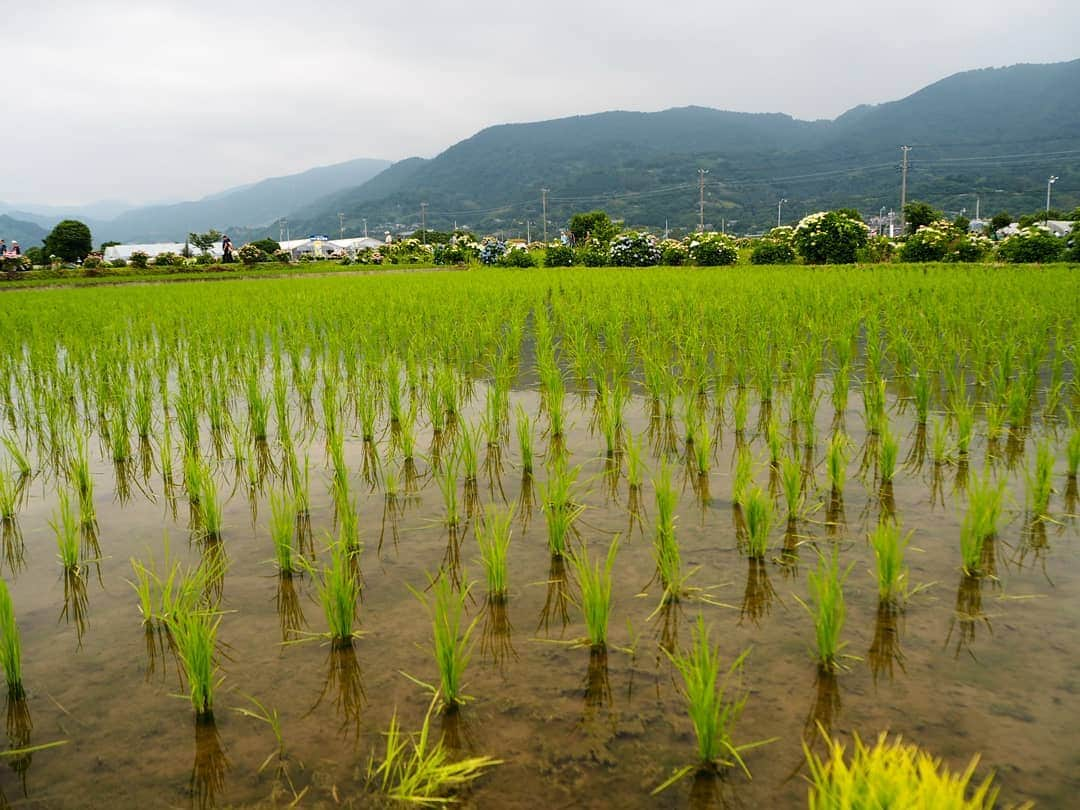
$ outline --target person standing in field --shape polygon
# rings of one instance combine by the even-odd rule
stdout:
[[[4,256],[7,252],[6,240],[0,237],[0,257]]]
[[[21,249],[17,240],[12,242],[12,252],[17,256],[21,256]]]
[[[233,261],[232,248],[232,242],[228,235],[224,235],[222,243],[223,259],[223,263],[230,263]]]

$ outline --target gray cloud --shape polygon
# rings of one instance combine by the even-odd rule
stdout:
[[[344,2],[46,2],[19,8],[16,31],[5,37],[3,52],[9,81],[4,108],[23,124],[0,129],[0,200],[19,203],[77,203],[108,198],[138,201],[197,197],[236,184],[357,157],[429,156],[485,126],[615,109],[653,110],[690,103],[745,111],[787,112],[802,118],[833,117],[854,105],[897,99],[951,73],[977,67],[1075,58],[1080,6],[1072,0],[1048,0],[1036,15],[999,0],[974,6],[917,0],[892,10],[849,0],[796,5],[770,0],[734,7],[701,0],[671,0],[661,4],[553,1],[542,5],[483,0],[466,4],[417,0],[407,5],[370,7]]]

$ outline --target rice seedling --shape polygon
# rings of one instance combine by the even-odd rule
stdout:
[[[419,733],[407,736],[402,730],[395,709],[388,728],[384,733],[385,749],[380,762],[376,763],[374,751],[368,761],[366,776],[368,783],[393,801],[421,807],[446,805],[454,800],[453,792],[477,779],[489,768],[502,762],[489,756],[455,757],[446,747],[442,738],[435,739],[430,728],[432,715],[439,699],[437,694],[430,704]]]
[[[476,537],[481,555],[481,562],[485,572],[489,602],[496,601],[505,601],[508,595],[507,557],[512,533],[511,525],[514,517],[514,507],[499,507],[490,503],[485,510],[484,519],[477,524]]]
[[[759,560],[764,559],[768,546],[769,534],[774,518],[774,509],[772,499],[759,486],[754,486],[749,490],[744,507],[748,534],[747,543],[749,557]]]
[[[58,556],[62,566],[67,571],[77,571],[79,567],[79,521],[71,503],[71,498],[66,490],[62,489],[58,491],[58,507],[50,523],[55,533],[58,549]]]
[[[296,503],[289,493],[282,491],[272,493],[270,497],[271,514],[270,519],[270,533],[275,553],[275,561],[281,576],[292,576],[302,570],[302,559],[294,548],[294,540],[296,532]]]
[[[14,607],[6,581],[0,577],[0,665],[3,669],[9,698],[13,700],[21,700],[25,695],[22,678],[21,638],[15,616]]]
[[[966,574],[973,576],[983,573],[984,547],[996,534],[1001,515],[1004,495],[1004,482],[992,483],[988,471],[982,478],[976,477],[968,489],[968,508],[961,529],[960,543],[963,569]]]
[[[429,596],[413,590],[414,595],[427,607],[432,620],[433,631],[432,648],[439,673],[439,687],[412,679],[440,697],[445,710],[452,711],[469,699],[463,692],[463,676],[472,654],[472,634],[480,616],[465,626],[465,606],[472,586],[468,585],[456,590],[450,578],[443,572],[429,581]]]
[[[1048,438],[1036,444],[1035,467],[1027,473],[1027,489],[1028,509],[1034,517],[1039,518],[1049,516],[1049,504],[1053,490],[1053,475],[1054,457]]]
[[[697,472],[700,477],[708,476],[711,467],[712,447],[712,435],[708,426],[703,419],[698,418],[693,431],[693,449]]]
[[[930,374],[923,372],[916,372],[913,377],[913,385],[912,389],[916,410],[916,421],[918,425],[926,425],[933,392],[933,384]]]
[[[935,464],[940,466],[944,464],[949,460],[948,439],[949,435],[947,423],[943,420],[938,419],[933,422],[932,439],[932,457]]]
[[[899,452],[899,441],[889,428],[887,422],[883,426],[878,451],[878,466],[880,479],[882,484],[890,484],[894,479]]]
[[[745,752],[772,741],[764,741],[747,744],[736,744],[733,738],[735,728],[746,704],[748,693],[737,685],[749,649],[738,655],[723,674],[719,645],[713,646],[703,617],[699,615],[694,629],[692,646],[684,653],[673,653],[663,650],[682,677],[682,689],[688,712],[697,740],[697,764],[677,770],[671,777],[653,791],[655,796],[695,770],[715,771],[737,766],[749,777],[750,773],[743,757]]]
[[[653,542],[653,554],[660,582],[664,590],[661,605],[678,602],[685,592],[685,583],[690,574],[683,571],[680,550],[675,528],[677,520],[675,510],[679,498],[672,481],[670,467],[665,463],[661,465],[658,476],[653,481],[657,510],[656,529]]]
[[[474,482],[478,480],[479,460],[479,428],[466,421],[462,424],[458,434],[458,440],[456,444],[456,449],[464,478],[466,482]]]
[[[644,461],[644,440],[642,436],[630,433],[626,442],[627,476],[627,481],[631,490],[640,490],[643,484],[645,468]]]
[[[796,596],[813,618],[819,668],[832,673],[838,668],[842,650],[847,644],[840,639],[846,616],[846,610],[843,587],[853,563],[841,573],[838,551],[834,547],[830,556],[820,555],[816,570],[808,572],[807,582],[812,604],[812,608]]]
[[[31,476],[32,472],[32,467],[28,458],[22,448],[14,438],[6,435],[0,438],[0,444],[3,445],[21,478],[27,478]]]
[[[1065,447],[1066,457],[1066,473],[1069,478],[1076,479],[1080,469],[1080,426],[1074,426],[1071,431]]]
[[[953,406],[953,414],[956,425],[956,444],[957,452],[962,456],[967,456],[974,431],[974,408],[966,396],[962,395],[954,399]]]
[[[902,536],[900,528],[893,523],[886,521],[878,524],[868,537],[875,556],[876,574],[878,583],[879,601],[893,605],[901,605],[908,595],[909,573],[904,558],[912,533]]]
[[[342,542],[333,542],[330,549],[331,563],[323,567],[321,574],[316,581],[317,588],[328,627],[327,635],[335,649],[349,648],[357,635],[354,626],[360,590],[349,550]]]
[[[7,521],[13,520],[16,515],[20,492],[20,488],[11,472],[4,467],[0,467],[0,519]]]
[[[783,454],[784,440],[778,416],[774,412],[768,421],[766,431],[766,438],[770,453],[770,464],[775,467],[779,466]]]
[[[201,464],[202,468],[198,476],[199,495],[198,500],[201,511],[203,532],[206,540],[211,541],[221,540],[223,524],[223,506],[218,492],[216,480],[212,470],[206,464]]]
[[[826,753],[819,757],[805,741],[803,747],[808,764],[810,785],[807,806],[812,810],[838,810],[856,807],[934,808],[938,810],[988,810],[996,806],[999,789],[993,785],[993,774],[976,784],[973,779],[980,759],[976,754],[962,773],[953,773],[937,758],[913,744],[905,744],[899,736],[890,742],[887,732],[881,732],[874,747],[867,746],[856,733],[850,762],[846,759],[845,745],[821,730],[826,741]],[[1032,807],[1031,803],[1025,803],[1019,810]]]
[[[748,446],[741,446],[737,452],[732,488],[732,502],[736,505],[743,505],[749,488],[753,478],[753,457]]]
[[[519,403],[516,410],[516,431],[523,473],[531,474],[533,470],[533,422],[521,404]]]
[[[842,496],[846,479],[846,469],[848,453],[850,443],[844,432],[836,431],[830,439],[827,450],[826,460],[830,485],[834,496]]]
[[[744,433],[747,425],[749,409],[749,399],[747,390],[744,387],[737,390],[733,406],[733,419],[735,432],[740,435]]]
[[[221,618],[218,614],[202,611],[186,611],[173,616],[168,623],[178,656],[183,665],[189,688],[190,700],[197,716],[201,718],[213,717],[214,693],[220,682],[215,658],[216,640]]]
[[[435,477],[443,499],[445,515],[444,520],[447,526],[452,528],[459,525],[462,518],[459,504],[458,487],[459,453],[455,447],[448,456],[444,458],[442,468],[435,471]]]
[[[548,467],[548,479],[542,484],[540,494],[541,506],[546,518],[549,546],[552,555],[560,557],[567,553],[569,539],[574,529],[574,523],[584,510],[585,506],[575,503],[572,491],[580,469],[576,467],[568,467],[564,458],[560,454]]]
[[[785,456],[780,465],[780,477],[789,521],[797,519],[801,514],[804,501],[804,494],[802,488],[802,482],[803,474],[801,464],[795,456]]]
[[[618,536],[612,540],[603,564],[598,560],[590,560],[585,544],[569,557],[578,582],[580,597],[580,605],[586,628],[588,644],[595,649],[606,647],[608,623],[612,604],[612,572],[618,549]]]

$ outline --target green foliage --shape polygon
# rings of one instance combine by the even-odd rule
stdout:
[[[466,603],[469,597],[470,585],[457,589],[444,571],[430,581],[428,595],[413,591],[416,596],[428,609],[432,620],[433,632],[433,642],[432,647],[440,677],[440,685],[438,689],[423,683],[435,694],[440,695],[445,709],[453,709],[469,699],[463,694],[463,675],[472,654],[472,635],[479,617],[465,626]]]
[[[538,263],[535,256],[523,245],[515,244],[511,244],[499,260],[498,264],[504,267],[527,268],[536,267]]]
[[[270,255],[263,250],[257,245],[249,243],[244,245],[237,250],[237,255],[241,262],[246,265],[252,265],[270,261]]]
[[[632,231],[617,235],[612,239],[610,247],[610,261],[612,266],[619,267],[641,267],[654,266],[660,263],[662,253],[656,238],[649,233]]]
[[[689,259],[689,251],[685,244],[684,244],[677,239],[665,239],[660,243],[661,255],[660,263],[665,266],[681,266],[686,264]]]
[[[846,609],[843,591],[843,585],[851,569],[851,565],[841,574],[838,551],[834,548],[830,556],[820,555],[816,570],[808,573],[807,581],[813,607],[807,607],[814,621],[819,666],[825,671],[833,671],[838,667],[841,651],[845,645],[840,639],[846,616]]]
[[[343,542],[334,542],[331,547],[331,562],[329,566],[324,566],[321,576],[317,582],[317,587],[329,630],[328,634],[335,646],[346,647],[350,645],[355,634],[353,628],[360,589],[355,569],[350,551]]]
[[[214,692],[217,685],[217,667],[215,661],[216,638],[221,616],[200,610],[180,613],[168,625],[188,681],[190,698],[197,716],[206,717],[213,715]]]
[[[476,537],[481,555],[481,560],[485,573],[488,591],[488,600],[493,601],[505,600],[508,593],[507,558],[512,532],[511,526],[515,510],[511,507],[500,507],[490,504],[485,508],[484,519],[476,526]]]
[[[983,574],[983,552],[987,542],[996,535],[1002,511],[1004,495],[1004,482],[993,483],[988,472],[981,478],[976,477],[968,486],[968,509],[961,527],[961,553],[965,574],[974,575]]]
[[[859,217],[844,211],[829,211],[809,215],[801,220],[793,233],[794,246],[807,264],[850,264],[855,262],[858,250],[868,244],[869,230]]]
[[[44,243],[44,251],[46,255],[55,256],[66,262],[75,262],[80,261],[93,251],[93,246],[91,232],[88,226],[77,220],[66,219],[59,222],[45,238]]]
[[[274,239],[268,237],[255,240],[247,243],[259,249],[269,256],[273,256],[276,252],[280,250],[280,244]]]
[[[886,521],[878,524],[870,534],[869,540],[875,556],[877,581],[880,601],[892,604],[899,604],[906,598],[908,587],[908,569],[904,561],[904,555],[910,541],[911,533],[903,537],[899,528],[893,523]]]
[[[769,534],[774,518],[774,509],[772,500],[760,487],[754,486],[748,493],[745,504],[745,510],[748,535],[748,553],[750,557],[760,560],[764,559],[768,546]]]
[[[212,229],[204,233],[199,233],[191,232],[188,236],[188,242],[198,248],[205,254],[212,248],[215,243],[222,240],[223,234],[215,229]]]

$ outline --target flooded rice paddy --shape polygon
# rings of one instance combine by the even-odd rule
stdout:
[[[213,296],[236,296],[208,327],[179,291],[43,292],[5,324],[27,328],[25,349],[8,332],[4,431],[27,455],[33,471],[21,480],[17,516],[4,522],[3,568],[21,633],[25,700],[6,701],[9,749],[65,743],[0,761],[0,790],[13,807],[379,806],[365,773],[395,710],[407,730],[418,730],[432,698],[414,680],[437,682],[429,616],[415,595],[438,570],[472,587],[468,617],[477,621],[462,710],[431,720],[455,756],[487,754],[502,761],[456,796],[466,807],[798,807],[807,799],[804,744],[820,748],[822,732],[871,738],[885,730],[901,734],[959,769],[980,752],[979,775],[995,770],[1004,801],[1068,808],[1080,788],[1080,553],[1076,479],[1065,474],[1075,367],[1069,358],[1054,377],[1052,353],[1075,339],[1076,298],[1031,328],[1040,353],[1037,384],[1018,424],[993,429],[983,409],[994,383],[978,339],[968,339],[970,376],[960,384],[979,405],[967,453],[958,453],[944,363],[926,424],[920,425],[909,360],[894,357],[895,325],[868,315],[876,304],[852,316],[849,396],[834,408],[835,354],[823,340],[811,371],[814,430],[794,416],[797,385],[783,340],[826,330],[820,321],[790,323],[768,368],[777,380],[763,388],[752,370],[740,385],[736,341],[702,355],[702,376],[689,375],[678,351],[686,335],[666,334],[665,367],[680,383],[670,404],[640,368],[646,337],[628,327],[625,374],[609,324],[650,312],[647,297],[668,289],[664,274],[599,276],[596,283],[568,274],[499,275],[495,298],[480,282],[414,279],[390,307],[415,320],[396,334],[348,309],[351,296],[377,302],[394,278],[273,282],[272,302],[256,284],[215,285]],[[337,424],[360,541],[358,635],[351,646],[329,645],[315,575],[279,577],[269,530],[271,493],[289,487],[290,458],[308,458],[309,518],[298,523],[298,548],[318,566],[339,529],[326,420]],[[142,623],[131,560],[162,566],[166,555],[195,564],[210,552],[228,559],[219,588],[218,677],[213,723],[194,720],[182,666],[162,629]],[[678,768],[694,762],[696,745],[677,673],[664,650],[684,650],[700,613],[727,663],[749,647],[742,678],[749,696],[733,735],[735,742],[774,741],[744,754],[752,779],[737,771],[686,778],[655,797],[649,794]],[[577,643],[585,634],[572,567],[549,550],[542,496],[549,461],[561,452],[578,471],[574,501],[584,506],[572,543],[598,555],[619,536],[607,651]],[[848,567],[842,667],[830,674],[816,664],[807,574],[834,547]],[[223,501],[220,539],[209,552],[202,515],[185,490],[177,389],[202,379],[197,445]],[[58,492],[69,489],[67,450],[85,437],[97,530],[83,533],[78,578],[65,577],[57,558]],[[668,463],[678,492],[676,533],[692,591],[664,606],[653,551],[656,511],[653,477]],[[476,481],[459,476],[462,523],[450,528],[436,472],[468,427],[483,424],[499,386],[506,386],[498,443],[480,441]],[[964,573],[959,543],[969,490],[986,472],[1005,487],[1004,514],[976,573]],[[485,504],[515,505],[505,604],[486,600],[475,526]],[[880,605],[868,534],[883,520],[912,533],[906,559],[913,593],[900,609]],[[745,515],[731,497],[740,447],[751,449],[754,480],[776,499],[776,515],[764,560],[747,557]],[[581,306],[622,300],[607,324],[586,376],[576,373],[571,335]],[[547,339],[535,309],[547,306],[566,385],[562,438],[552,437],[544,367]],[[247,367],[270,396],[276,373],[288,380],[284,432],[271,412],[266,440],[252,438]],[[768,438],[770,421],[782,428],[782,453],[799,461],[806,504],[789,522]],[[864,399],[878,390],[900,454],[892,484],[881,481],[879,436]],[[1052,450],[1052,495],[1044,515],[1031,510],[1029,494],[1040,442]],[[115,403],[138,396],[140,367],[153,379],[152,431],[140,440],[134,412]],[[849,438],[843,496],[832,490],[826,457],[829,439],[839,429]],[[608,456],[602,409],[621,378],[627,382],[614,455]],[[527,475],[512,421],[519,407],[534,420],[535,472]],[[387,401],[396,385],[416,449],[408,463]],[[432,420],[429,394],[452,367],[454,407]],[[251,697],[280,713],[284,757],[268,725],[234,709],[255,710]],[[646,473],[640,489],[629,486],[626,444],[640,436]],[[284,307],[294,331],[275,334],[248,309]],[[873,301],[872,283],[817,276],[812,289],[848,284],[852,300]],[[367,388],[378,392],[374,435],[367,441],[358,404]],[[710,437],[705,474],[688,439],[703,424]],[[456,296],[462,310],[429,302],[411,311],[408,296]],[[116,461],[118,418],[131,423],[128,458]],[[866,323],[879,324],[892,340],[879,361]],[[1028,322],[1031,314],[996,298],[997,318]],[[905,277],[905,294],[926,301],[935,286]],[[163,476],[164,424],[170,423],[174,470]],[[698,271],[693,298],[725,277]],[[35,416],[51,397],[67,406],[63,416]],[[155,315],[155,294],[183,315]],[[460,329],[469,350],[439,344]],[[342,369],[339,386],[321,385],[330,368]],[[216,427],[214,390],[229,416]],[[340,349],[367,330],[352,359]],[[505,375],[489,353],[510,353]],[[744,318],[737,332],[749,341],[757,332]],[[92,374],[131,380],[101,387]],[[1065,394],[1045,407],[1057,380]],[[485,311],[489,321],[454,318]],[[161,330],[185,330],[179,344]]]

